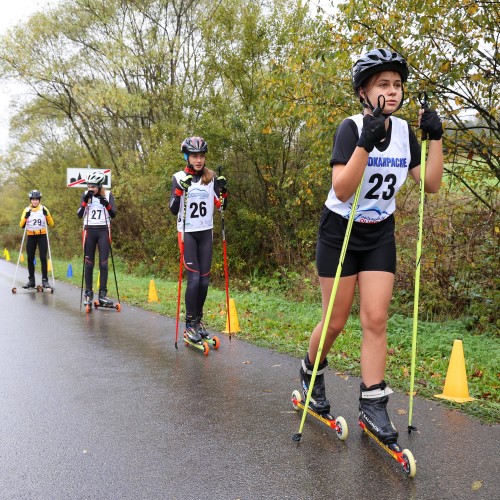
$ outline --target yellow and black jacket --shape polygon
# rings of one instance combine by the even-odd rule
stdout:
[[[54,227],[54,221],[48,209],[40,204],[37,208],[31,206],[31,205],[23,210],[20,222],[20,227],[23,228],[26,226],[26,235],[39,235],[47,233],[47,224]],[[26,219],[26,215],[27,211],[30,211],[30,216]]]

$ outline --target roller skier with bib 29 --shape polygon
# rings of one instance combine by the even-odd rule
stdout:
[[[120,310],[119,301],[116,305],[107,296],[108,268],[108,261],[111,249],[111,219],[117,215],[113,193],[106,191],[104,187],[105,176],[99,169],[90,172],[86,179],[87,189],[82,195],[80,205],[77,211],[78,217],[84,220],[83,235],[84,259],[82,278],[82,291],[83,289],[83,276],[85,280],[84,306],[87,312],[92,311],[92,306],[110,308]],[[98,297],[94,298],[93,283],[93,275],[95,256],[97,248],[99,252],[99,286]]]
[[[416,183],[420,183],[420,148],[415,135],[407,122],[392,115],[402,106],[404,97],[403,86],[409,75],[408,64],[399,53],[384,49],[374,49],[360,57],[352,68],[352,87],[363,108],[363,112],[345,119],[336,131],[330,163],[332,170],[332,184],[320,218],[316,254],[316,261],[322,295],[323,317],[312,333],[307,354],[302,362],[300,374],[305,394],[310,390],[309,384],[319,348],[337,268],[340,262],[341,270],[321,351],[316,381],[311,393],[311,407],[319,413],[330,409],[321,372],[328,366],[327,355],[347,322],[357,286],[359,294],[360,320],[362,329],[360,394],[359,399],[359,423],[363,430],[372,437],[403,466],[409,475],[414,475],[416,466],[409,450],[401,450],[397,444],[398,434],[388,414],[387,405],[391,391],[384,380],[387,346],[387,319],[396,269],[395,219],[395,197],[409,174]],[[418,112],[419,127],[429,133],[430,143],[424,186],[427,193],[436,193],[440,186],[443,173],[442,135],[443,131],[442,123],[435,111],[425,107]],[[341,255],[345,235],[348,236],[345,254]],[[352,215],[352,224],[348,235],[346,229]]]
[[[171,213],[177,217],[178,240],[181,257],[179,283],[179,294],[182,280],[182,268],[187,270],[187,283],[185,295],[186,319],[184,337],[186,344],[202,349],[206,355],[210,343],[216,350],[219,346],[219,339],[210,335],[203,320],[205,303],[208,291],[213,249],[213,218],[215,209],[225,209],[227,202],[227,182],[224,176],[217,177],[214,172],[205,166],[208,145],[202,137],[193,136],[185,139],[181,145],[181,151],[187,163],[184,169],[175,173],[172,178],[172,186],[169,205]]]

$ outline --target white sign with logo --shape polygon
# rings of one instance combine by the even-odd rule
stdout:
[[[111,189],[111,169],[90,169],[84,168],[80,169],[76,168],[67,168],[67,187],[86,188],[86,179],[89,173],[95,170],[99,171],[105,175],[105,179],[103,185],[104,188]]]

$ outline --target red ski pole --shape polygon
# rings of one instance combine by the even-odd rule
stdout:
[[[175,348],[178,349],[178,336],[179,330],[180,308],[181,295],[183,272],[184,248],[184,242],[185,224],[187,204],[188,191],[186,188],[184,195],[183,210],[182,229],[181,236],[179,241],[180,253],[179,269],[178,288],[177,300],[176,323]]]
[[[225,225],[222,192],[220,196],[221,210],[220,209],[221,217],[222,240],[223,250],[223,256],[224,268],[225,284],[226,298],[227,318],[229,338],[231,342],[231,333],[230,310],[229,283],[228,269],[227,254],[227,247],[225,233]],[[222,167],[220,165],[218,168],[219,176],[221,176]]]

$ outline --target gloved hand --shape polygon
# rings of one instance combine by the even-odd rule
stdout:
[[[42,210],[44,216],[46,217],[48,214],[48,212],[44,206]]]
[[[107,207],[109,203],[107,199],[103,196],[100,196],[99,199],[101,205],[105,207]]]
[[[356,145],[363,148],[368,152],[371,152],[376,144],[383,140],[386,137],[385,120],[383,113],[376,117],[370,114],[368,114],[363,117],[363,125],[360,137]]]
[[[179,183],[182,189],[184,190],[188,190],[191,185],[193,177],[193,176],[189,174],[179,180]]]
[[[88,204],[91,198],[94,194],[93,191],[89,190],[85,193],[83,200],[84,202]]]
[[[227,181],[225,177],[224,176],[220,176],[217,178],[217,182],[220,189],[220,192],[223,194],[227,193],[228,189],[227,188]]]
[[[441,140],[443,133],[443,128],[442,123],[436,111],[429,109],[425,109],[420,119],[420,129],[427,133],[430,140]]]
[[[32,210],[27,210],[25,214],[25,219],[28,219],[30,217],[31,211]]]

